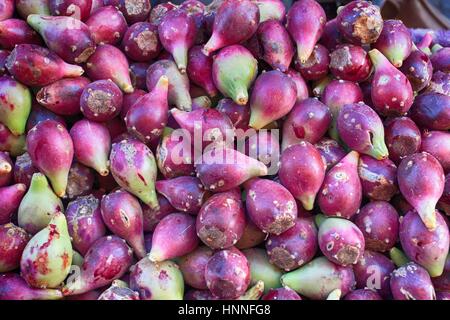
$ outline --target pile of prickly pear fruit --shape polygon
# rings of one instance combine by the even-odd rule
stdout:
[[[435,33],[417,35],[398,20],[383,21],[379,8],[368,1],[353,1],[338,9],[336,18],[328,22],[323,8],[314,0],[299,0],[287,9],[281,0],[215,0],[208,6],[197,0],[187,0],[177,6],[169,2],[151,7],[149,0],[143,0],[136,7],[131,0],[0,0],[0,300],[182,300],[339,300],[450,300],[449,220],[450,212],[450,47],[441,46]]]

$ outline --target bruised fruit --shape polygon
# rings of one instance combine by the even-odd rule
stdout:
[[[316,149],[318,150],[322,157],[326,165],[327,172],[329,170],[343,158],[345,157],[346,153],[344,149],[339,145],[339,143],[332,139],[324,138],[315,144]]]
[[[330,72],[338,79],[357,82],[362,81],[368,78],[372,69],[372,64],[367,53],[362,47],[349,44],[338,46],[330,55]]]
[[[18,274],[14,273],[4,273],[0,275],[0,300],[57,300],[62,298],[63,296],[60,290],[52,289],[34,288],[28,285],[26,281]]]
[[[294,65],[297,70],[301,73],[304,79],[309,80],[320,80],[328,74],[330,61],[329,52],[324,46],[320,44],[316,44],[310,56],[306,62],[302,63],[296,60]]]
[[[23,229],[11,223],[7,223],[9,224],[0,225],[0,240],[2,244],[0,248],[0,272],[4,273],[10,271],[17,269],[20,265],[21,257],[26,245],[30,239],[30,237],[27,232]],[[0,298],[1,300],[1,293]]]
[[[421,133],[414,121],[407,117],[398,117],[396,118],[392,118],[387,121],[385,125],[385,140],[389,153],[389,158],[398,165],[402,159],[419,151],[421,144]]]
[[[390,159],[377,160],[365,155],[361,155],[359,160],[358,171],[361,182],[363,193],[363,195],[373,200],[381,200],[388,201],[398,192],[397,185],[397,167]]]
[[[390,281],[390,286],[394,300],[436,300],[436,295],[430,277],[430,276],[426,270],[420,266],[412,262],[411,262],[406,265],[399,268],[393,271]]]

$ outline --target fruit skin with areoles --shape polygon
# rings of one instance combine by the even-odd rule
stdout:
[[[329,170],[343,158],[346,156],[346,152],[339,144],[339,143],[332,139],[324,138],[315,144],[315,146],[323,158],[326,165],[326,170]]]
[[[287,287],[284,287],[280,288],[271,289],[260,299],[263,300],[302,300],[300,296],[293,290]]]
[[[357,82],[362,81],[368,78],[372,70],[372,64],[365,50],[359,46],[349,44],[339,45],[330,55],[330,72],[338,79]]]
[[[122,13],[116,8],[112,6],[106,6],[96,9],[98,10],[93,11],[89,18],[85,22],[89,29],[91,34],[92,38],[96,44],[108,44],[115,45],[119,43],[124,35],[127,29],[127,23]]]
[[[15,5],[14,4],[14,0],[2,0],[0,3],[1,14],[0,15],[0,21],[2,21],[8,19],[12,17],[14,13],[14,9]]]
[[[0,272],[3,273],[17,269],[20,265],[21,257],[26,245],[31,238],[29,234],[23,229],[17,226],[12,223],[7,223],[9,224],[0,225],[0,238],[2,245],[0,248]]]
[[[14,169],[12,160],[8,152],[6,152],[0,151],[0,187],[3,187],[9,185],[12,179],[13,175],[13,169]]]
[[[431,92],[418,95],[415,99],[409,113],[411,118],[419,127],[434,130],[439,130],[443,131],[450,130],[450,96],[443,94]]]
[[[156,58],[163,48],[158,38],[158,28],[148,22],[137,22],[129,27],[123,36],[123,39],[121,45],[126,55],[132,60],[138,62],[147,62]]]
[[[280,278],[283,273],[279,268],[270,263],[268,256],[265,250],[261,248],[252,248],[241,251],[246,257],[249,263],[250,271],[250,275],[251,279],[250,286],[256,285],[259,281],[263,281],[264,285],[264,292],[268,293],[267,292],[273,288],[281,288]]]
[[[88,18],[91,12],[92,6],[92,0],[49,0],[49,7],[50,11],[53,16],[57,16],[59,15],[72,17],[76,19],[84,21]]]
[[[21,44],[28,44],[41,45],[43,44],[42,40],[37,32],[32,29],[25,21],[17,19],[8,19],[0,22],[0,45],[3,49],[8,50],[12,50],[16,45]]]
[[[199,246],[196,250],[180,258],[179,263],[180,270],[183,275],[184,281],[190,286],[197,289],[206,290],[207,288],[205,277],[205,272],[206,266],[209,260],[214,253],[214,251],[206,246]]]
[[[398,165],[402,159],[419,151],[421,146],[421,133],[414,121],[407,117],[398,117],[396,118],[392,118],[386,121],[385,126],[385,140],[389,153],[389,159]]]
[[[195,84],[203,88],[210,97],[213,97],[217,95],[218,91],[214,84],[212,77],[212,72],[213,56],[206,56],[202,51],[201,46],[193,46],[189,51],[188,61],[186,70],[190,80]]]
[[[436,300],[436,295],[431,280],[430,276],[426,270],[422,267],[413,262],[411,262],[406,265],[399,268],[393,271],[390,281],[390,286],[394,300]]]
[[[410,81],[413,91],[418,92],[428,87],[433,76],[433,69],[429,56],[419,49],[414,48],[410,55],[405,59],[400,69]]]
[[[120,113],[122,107],[123,97],[121,89],[110,79],[107,80],[98,80],[89,84],[84,88],[80,98],[80,109],[84,116],[89,120],[99,122],[107,122],[113,119]]]
[[[127,283],[120,280],[114,280],[111,286],[100,295],[97,300],[139,300],[139,294],[136,292],[130,289],[127,285]]]
[[[434,156],[438,160],[442,166],[445,173],[450,172],[450,133],[441,131],[425,131],[422,136],[421,151],[427,152]]]
[[[28,285],[26,281],[19,275],[15,273],[4,273],[0,275],[0,300],[55,300],[62,299],[63,296],[60,290],[52,289],[46,289],[34,288]]]
[[[389,159],[378,160],[366,155],[361,155],[359,160],[358,171],[362,186],[363,195],[373,200],[380,200],[389,201],[398,192],[397,183],[397,166]]]
[[[122,12],[128,23],[130,25],[134,23],[144,21],[148,18],[151,8],[151,4],[149,0],[138,0],[140,1],[132,0],[104,0],[104,5],[108,6],[109,5],[113,6],[117,8]]]

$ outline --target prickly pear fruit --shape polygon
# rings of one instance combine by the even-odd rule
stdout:
[[[92,6],[92,0],[65,0],[61,1],[57,0],[49,0],[49,9],[53,16],[68,16],[83,21],[88,18],[91,12]]]
[[[8,152],[12,156],[20,156],[25,152],[26,136],[24,135],[17,136],[13,135],[11,131],[5,126],[0,122],[0,151],[4,151]]]
[[[247,216],[246,222],[246,226],[245,226],[243,234],[235,246],[239,249],[245,249],[252,248],[264,242],[265,238],[266,238],[266,234],[259,229]]]
[[[98,300],[139,300],[139,294],[129,288],[126,282],[119,280],[114,280],[109,288],[102,293],[98,298]]]
[[[0,275],[0,300],[54,300],[61,299],[63,296],[60,290],[50,289],[34,288],[28,285],[26,281],[19,275],[15,273],[5,273]]]
[[[396,117],[388,120],[385,125],[385,140],[389,153],[389,158],[398,165],[402,159],[419,151],[421,144],[421,133],[414,121],[407,117]]]
[[[33,30],[25,21],[17,19],[8,19],[0,22],[0,45],[3,49],[8,50],[12,50],[16,45],[21,44],[27,44],[42,45],[42,40],[36,31]]]
[[[134,139],[124,140],[113,144],[110,156],[110,169],[115,180],[122,188],[136,196],[152,208],[158,207],[154,184],[156,179],[157,169],[155,159],[151,151],[146,145],[139,141]]]
[[[372,290],[368,289],[359,289],[349,292],[344,298],[344,300],[383,300],[379,294]]]
[[[16,4],[16,8],[19,15],[24,19],[26,19],[28,15],[33,14],[39,14],[46,15],[50,16],[51,14],[49,7],[48,1],[44,0],[17,0],[15,2]]]
[[[450,133],[441,131],[426,131],[422,136],[421,151],[427,152],[434,156],[438,160],[442,166],[445,172],[450,172]]]
[[[179,262],[179,266],[181,271],[183,275],[184,281],[190,286],[194,288],[203,290],[207,289],[207,286],[205,278],[205,272],[206,266],[209,260],[213,254],[213,250],[205,246],[199,246],[196,250],[180,258]]]
[[[10,223],[12,216],[18,208],[24,195],[26,191],[26,185],[19,183],[13,185],[2,187],[0,189],[0,200],[3,205],[0,209],[0,225]]]
[[[264,249],[260,248],[252,248],[242,251],[242,252],[246,257],[249,263],[250,271],[250,277],[251,279],[250,286],[256,285],[258,281],[264,281],[264,292],[267,292],[273,288],[277,288],[281,287],[280,278],[283,272],[275,266],[270,263],[267,255]]]
[[[13,174],[13,163],[10,157],[8,152],[6,152],[0,151],[0,187],[3,187],[9,185],[11,180],[12,180]]]
[[[293,290],[287,287],[280,287],[282,288],[269,289],[267,293],[260,299],[262,300],[302,300],[300,296]]]
[[[158,28],[150,23],[148,22],[137,22],[129,27],[125,33],[121,45],[126,55],[131,59],[138,62],[146,62],[157,57],[162,48],[158,38]]]
[[[326,138],[322,138],[319,142],[315,144],[315,146],[319,152],[326,163],[327,171],[340,161],[341,159],[345,157],[346,153],[342,147],[340,146],[338,142],[332,139]]]
[[[411,262],[406,265],[399,268],[393,271],[390,281],[390,286],[394,300],[436,300],[436,295],[431,280],[430,276],[426,270],[422,267],[413,262]]]
[[[396,184],[397,184],[397,168],[393,162],[389,159],[377,160],[365,155],[361,155],[359,162],[358,171],[362,186],[363,194],[372,200],[380,200],[389,201],[398,191]]]
[[[2,247],[0,247],[0,272],[6,272],[11,271],[17,269],[20,265],[20,260],[23,252],[26,245],[30,239],[29,234],[23,229],[11,223],[7,223],[9,224],[0,225],[0,240],[2,244]],[[0,298],[1,300],[1,293]]]
[[[224,98],[220,100],[217,105],[216,109],[221,112],[228,116],[236,129],[241,129],[245,131],[249,128],[250,111],[248,107],[244,105],[240,105],[236,103],[231,99]]]
[[[96,9],[98,10],[93,11],[89,18],[85,22],[89,29],[91,34],[92,38],[96,44],[108,44],[115,45],[119,43],[124,35],[127,29],[127,23],[122,13],[116,8],[112,6],[106,6]],[[103,6],[103,0],[102,3]]]
[[[83,114],[88,120],[100,122],[106,122],[111,120],[119,114],[121,110],[123,101],[123,94],[119,87],[110,79],[106,80],[100,80],[92,82],[85,87],[80,97],[80,109]]]
[[[214,84],[212,77],[212,70],[213,58],[210,56],[206,56],[202,51],[201,46],[193,46],[189,51],[188,61],[186,70],[190,80],[195,84],[203,88],[210,97],[213,97],[217,95],[217,89]]]
[[[257,0],[256,3],[259,9],[260,15],[260,23],[261,23],[268,20],[274,20],[283,21],[283,20],[285,16],[286,10],[285,6],[283,2],[279,0]]]
[[[372,64],[366,51],[362,47],[349,44],[338,46],[330,55],[330,71],[336,78],[356,82],[362,81],[368,78],[372,69]]]
[[[12,17],[14,13],[15,5],[13,0],[2,0],[0,3],[1,14],[0,15],[0,21],[2,21],[8,19]]]
[[[390,62],[397,68],[401,67],[404,60],[410,55],[412,48],[412,41],[410,32],[403,23],[402,21],[398,20],[388,20],[384,21],[382,30],[380,35],[377,40],[373,45],[373,47],[379,50],[383,55],[387,57]]]
[[[433,69],[429,56],[422,51],[418,49],[414,49],[408,57],[404,60],[401,68],[400,69],[405,75],[411,83],[412,88],[415,92],[419,92],[428,86],[433,76]]]
[[[433,130],[439,130],[443,131],[450,130],[450,96],[443,94],[430,92],[432,93],[427,93],[421,94],[415,98],[414,103],[411,108],[409,114],[411,118],[416,124],[422,128],[425,128]]]
[[[145,21],[149,15],[151,8],[151,4],[149,0],[141,0],[137,1],[131,0],[104,0],[104,5],[108,6],[110,5],[115,7],[119,9],[123,14],[127,21],[130,25],[137,22]]]

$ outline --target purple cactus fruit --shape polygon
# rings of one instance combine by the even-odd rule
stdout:
[[[274,70],[262,74],[256,79],[251,96],[250,101],[251,115],[249,125],[257,130],[262,128],[273,121],[280,119],[291,111],[297,99],[296,86],[294,82],[287,76],[281,72]]]
[[[382,31],[383,25],[383,20],[380,12],[380,8],[369,1],[361,1],[357,0],[351,2],[339,9],[337,16],[337,22],[339,31],[345,39],[351,43],[359,45],[364,44],[370,44],[376,42]]]
[[[127,29],[127,23],[122,13],[116,8],[112,6],[105,6],[97,9],[98,10],[93,11],[89,18],[85,22],[89,29],[93,40],[96,44],[108,44],[115,45],[119,43],[124,35]]]
[[[362,47],[349,44],[338,46],[330,55],[330,72],[338,79],[357,82],[362,81],[368,78],[372,69],[372,64],[367,53]]]
[[[49,0],[49,7],[50,11],[53,16],[66,16],[74,18],[82,21],[86,20],[89,16],[91,12],[92,4],[92,0],[62,0],[64,1],[56,0]]]
[[[51,15],[48,3],[48,1],[42,0],[16,0],[15,3],[17,12],[21,18],[26,19],[28,15],[33,14],[41,14],[50,16]]]
[[[302,63],[306,63],[314,49],[314,47],[321,36],[323,32],[326,21],[326,16],[322,7],[315,0],[299,0],[294,3],[289,10],[286,16],[286,27],[297,47],[298,60]]]
[[[251,249],[244,250],[243,253],[246,257],[249,263],[250,271],[250,277],[251,279],[250,286],[258,285],[259,282],[263,282],[264,286],[263,291],[266,292],[273,288],[277,288],[281,287],[280,278],[283,273],[279,268],[270,263],[269,258],[267,254],[265,249],[261,248],[249,248]]]
[[[122,190],[118,190],[103,197],[101,201],[101,216],[108,229],[121,238],[126,240],[133,249],[138,258],[143,258],[146,254],[144,242],[143,219],[143,212],[138,200],[133,196],[127,192]]]
[[[244,294],[250,283],[250,272],[248,260],[238,249],[232,247],[232,248],[216,252],[210,259],[207,264],[205,271],[205,278],[207,286],[213,295],[223,299],[234,299]],[[235,271],[239,269],[239,273]]]
[[[344,298],[344,300],[383,300],[379,294],[372,290],[368,289],[359,289],[351,292],[347,294]]]
[[[13,16],[14,12],[15,5],[13,0],[2,0],[0,3],[1,14],[0,15],[0,21],[2,21],[10,18]]]
[[[177,5],[174,4],[170,2],[166,2],[164,3],[160,3],[153,7],[150,13],[149,20],[149,22],[155,25],[159,25],[164,17],[168,12],[177,8]]]
[[[206,200],[197,216],[196,225],[196,231],[198,236],[206,245],[212,249],[220,249],[229,248],[237,243],[243,234],[246,223],[246,219],[244,209],[241,198],[240,190],[234,189],[227,192],[219,193],[215,194]]]
[[[434,71],[438,71],[449,72],[450,70],[450,51],[448,47],[443,47],[438,44],[436,44],[432,49],[432,54],[430,58],[433,66]]]
[[[8,152],[6,152],[0,151],[0,187],[8,186],[12,179],[13,175],[13,163],[10,156]]]
[[[400,230],[399,234],[402,247],[409,258],[423,267],[427,270],[431,277],[436,277],[442,275],[449,249],[449,230],[445,218],[438,212],[436,212],[436,226],[434,230],[430,231],[422,222],[419,216],[415,211],[409,211],[403,218],[400,224]]]
[[[385,201],[374,201],[365,205],[356,216],[354,222],[364,235],[365,243],[365,248],[372,251],[385,252],[389,250],[397,243],[399,226],[399,216],[396,210],[392,205]]]
[[[196,249],[199,243],[195,228],[195,218],[189,215],[182,213],[172,213],[163,218],[156,227],[153,233],[152,242],[152,247],[148,257],[152,262],[160,262],[171,259],[180,257],[190,253]]]
[[[266,237],[266,234],[259,229],[247,216],[246,223],[243,234],[242,235],[238,242],[236,243],[235,247],[241,250],[246,249],[252,248],[264,242]]]
[[[300,296],[293,290],[287,287],[284,287],[280,288],[272,288],[260,299],[263,300],[302,300]]]
[[[70,200],[81,196],[89,194],[93,191],[93,187],[95,178],[94,172],[89,168],[80,164],[74,161],[69,171],[68,182],[65,198]]]
[[[439,93],[449,96],[450,96],[450,73],[443,72],[441,71],[436,71],[438,72],[434,72],[428,86],[424,91],[426,92]]]
[[[388,120],[385,125],[385,140],[389,153],[389,158],[398,165],[402,159],[419,151],[421,144],[421,134],[419,129],[415,123],[409,117],[396,117]]]
[[[147,62],[157,57],[159,54],[162,48],[158,38],[158,31],[157,27],[148,22],[137,22],[129,27],[125,33],[121,45],[125,54],[131,59],[138,62]]]
[[[293,69],[287,69],[286,73],[294,82],[296,86],[297,92],[297,100],[295,101],[299,102],[309,97],[309,89],[306,82],[301,75],[301,74]]]
[[[79,197],[68,204],[66,214],[69,231],[72,241],[73,247],[84,256],[95,241],[104,236],[106,232],[106,228],[102,218],[100,207],[100,200],[92,195]]]
[[[404,73],[410,82],[413,90],[417,92],[421,91],[429,85],[433,74],[433,68],[429,57],[422,50],[414,49],[408,57],[404,60],[400,70]]]
[[[279,0],[260,0],[256,1],[256,3],[257,7],[258,6],[260,14],[260,23],[261,23],[268,20],[274,20],[283,21],[285,16],[286,10],[285,6],[283,2]]]
[[[308,263],[300,268],[284,274],[281,278],[282,286],[291,288],[301,295],[314,300],[325,300],[331,292],[337,289],[341,290],[341,294],[344,296],[351,291],[354,285],[354,274],[351,267],[344,267],[333,263],[329,261],[324,257],[318,257]]]
[[[97,300],[139,300],[139,294],[136,292],[130,289],[127,285],[127,283],[120,280],[114,280],[111,286],[100,295]]]
[[[194,251],[180,258],[179,263],[180,270],[183,275],[184,281],[190,286],[197,289],[205,290],[208,288],[206,283],[205,276],[205,271],[207,263],[214,253],[213,250],[205,246],[200,246]]]
[[[394,300],[436,300],[436,295],[431,280],[430,276],[426,270],[415,263],[411,262],[406,265],[399,268],[393,271],[390,281],[390,286]]]
[[[280,268],[286,271],[294,270],[312,260],[316,253],[318,248],[317,237],[317,230],[313,220],[310,218],[297,218],[293,227],[278,235],[271,234],[266,243],[266,249],[270,262]]]
[[[219,6],[215,14],[212,36],[204,46],[203,50],[206,55],[210,55],[212,52],[227,46],[238,44],[251,38],[253,34],[257,31],[260,19],[259,9],[254,2],[247,0],[225,0],[220,2]],[[229,28],[233,25],[233,29]]]
[[[345,144],[353,150],[370,156],[378,160],[381,160],[387,158],[389,154],[384,139],[384,129],[383,124],[380,118],[374,110],[362,102],[349,104],[343,106],[340,111],[337,120],[337,128],[340,137]]]
[[[318,150],[311,144],[305,141],[300,141],[299,143],[292,146],[283,151],[280,162],[279,177],[281,184],[289,190],[296,199],[300,201],[306,210],[310,210],[313,208],[315,199],[325,176],[325,165]]]
[[[130,25],[134,23],[144,21],[148,18],[151,8],[151,4],[149,0],[104,0],[104,5],[107,6],[111,5],[119,9],[123,14],[127,21]]]
[[[124,94],[123,96],[122,109],[121,107],[120,117],[124,120],[128,111],[140,97],[141,97],[148,93],[144,90],[140,89],[135,89],[132,93]],[[132,74],[131,70],[129,74]],[[145,69],[145,73],[146,75],[146,71]]]
[[[218,92],[213,81],[212,74],[212,70],[213,58],[210,56],[206,56],[202,51],[201,46],[193,46],[189,51],[188,63],[186,70],[190,80],[195,84],[199,86],[205,90],[210,97],[216,96]]]
[[[0,76],[1,76],[7,73],[6,64],[7,57],[10,55],[10,51],[6,50],[4,50],[0,49]]]
[[[336,18],[333,19],[328,21],[327,21],[325,25],[323,33],[319,41],[322,45],[324,45],[327,49],[331,51],[335,50],[338,46],[344,42],[344,40],[338,26],[338,23]]]
[[[444,190],[445,178],[442,167],[436,158],[425,152],[421,152],[405,157],[400,164],[397,171],[398,183],[400,191],[408,203],[412,205],[417,211],[426,227],[431,230],[435,229],[437,225],[435,207]]]
[[[378,252],[366,250],[357,263],[353,266],[356,282],[356,287],[359,289],[366,289],[374,290],[385,299],[391,298],[390,284],[389,283],[391,273],[395,268],[394,263],[384,255]]]
[[[397,68],[401,67],[403,62],[410,54],[412,50],[412,43],[411,34],[402,21],[398,20],[388,20],[384,21],[382,30],[380,35],[377,40],[372,47],[377,49],[386,56],[391,63]]]
[[[450,130],[450,96],[438,93],[425,93],[416,97],[410,111],[410,117],[418,126],[432,130],[441,130],[443,131]]]
[[[212,73],[214,83],[217,88],[224,96],[229,97],[235,102],[240,105],[246,105],[248,101],[248,90],[256,77],[258,72],[257,61],[249,51],[242,46],[238,45],[232,45],[223,49],[214,57]],[[232,0],[235,1],[242,1],[240,0]]]
[[[162,76],[152,91],[139,98],[130,108],[126,114],[125,121],[129,132],[133,134],[143,141],[147,143],[158,141],[168,120],[168,103],[167,99],[168,95],[168,79],[166,76]]]
[[[327,106],[318,100],[313,98],[309,98],[295,104],[293,108],[283,123],[283,131],[282,138],[283,136],[282,149],[284,150],[290,146],[304,140],[314,144],[318,142],[325,134],[332,120],[331,112]]]
[[[25,135],[16,136],[12,134],[12,132],[4,125],[0,122],[0,151],[4,151],[8,152],[12,156],[18,156],[22,155],[25,151],[25,146],[26,142],[25,139]]]
[[[131,63],[129,67],[132,84],[135,89],[134,92],[126,95],[130,96],[134,93],[137,93],[140,97],[140,93],[147,89],[146,86],[146,76],[147,70],[150,65],[150,64],[143,62],[133,62],[135,63]],[[123,105],[126,104],[124,100]],[[124,95],[124,99],[125,101],[125,97]],[[132,101],[134,102],[134,98]],[[124,106],[122,106],[123,110]]]
[[[148,68],[146,82],[148,90],[152,91],[162,76],[166,75],[169,81],[168,94],[168,99],[169,105],[174,105],[181,110],[190,111],[192,103],[190,94],[189,93],[189,80],[186,74],[181,74],[173,60],[167,60],[163,59],[154,63]]]
[[[322,78],[328,74],[330,61],[329,52],[327,48],[320,44],[316,44],[311,54],[305,63],[301,63],[297,58],[295,61],[295,67],[301,74],[305,80],[318,80]]]
[[[143,225],[144,231],[149,232],[153,232],[158,223],[166,216],[177,211],[176,209],[172,207],[169,201],[162,195],[158,194],[157,196],[159,207],[154,209],[152,209],[148,206],[144,204],[142,205],[143,215]]]
[[[63,296],[60,290],[54,289],[50,289],[34,288],[28,285],[26,281],[18,274],[14,273],[4,273],[0,275],[0,300],[54,300],[61,299]]]
[[[222,192],[230,190],[238,186],[248,180],[255,177],[267,175],[268,170],[265,164],[238,151],[219,144],[208,149],[203,154],[201,163],[196,164],[196,169],[197,175],[206,189],[215,192]]]
[[[450,133],[441,131],[426,131],[422,136],[421,151],[427,152],[434,156],[440,163],[446,173],[450,171]]]
[[[441,276],[432,278],[433,285],[436,291],[445,291],[450,292],[450,255],[448,255],[445,263],[444,270],[443,274]]]
[[[12,50],[16,45],[21,44],[27,44],[42,45],[43,42],[38,33],[31,28],[25,21],[17,19],[8,19],[0,22],[0,45],[3,49],[8,50]]]
[[[353,151],[348,154],[325,175],[324,181],[318,196],[318,203],[323,213],[328,216],[333,216],[342,217],[349,219],[356,213],[360,206],[362,198],[362,188],[358,173],[358,167],[359,154]]]
[[[448,215],[450,215],[450,173],[448,173],[445,178],[445,182],[444,191],[439,201],[438,205],[441,210]]]
[[[414,97],[411,84],[406,76],[402,72],[395,68],[383,54],[375,48],[368,53],[374,66],[374,74],[372,82],[371,97],[374,109],[379,113],[386,116],[400,116],[406,114],[413,103]]]
[[[125,242],[126,241],[116,236],[105,236],[95,241],[84,257],[84,261],[81,269],[67,280],[66,284],[62,289],[63,295],[67,296],[85,293],[92,290],[108,285],[113,281],[122,277],[132,264],[132,251]]]
[[[74,147],[74,154],[77,161],[97,171],[100,175],[105,176],[109,175],[108,163],[108,159],[110,151],[111,139],[109,132],[105,125],[97,122],[86,120],[88,119],[82,119],[73,125],[70,131]]]
[[[88,120],[100,122],[106,122],[117,116],[121,110],[123,99],[123,94],[119,87],[110,79],[106,80],[100,80],[90,83],[84,88],[80,98],[80,108],[82,113]]]
[[[26,129],[27,133],[29,131],[35,126],[39,123],[45,120],[54,120],[58,122],[62,125],[66,127],[67,126],[66,122],[63,117],[58,115],[47,109],[43,107],[39,104],[33,101],[33,103],[32,108],[27,120]]]
[[[32,176],[35,173],[39,171],[33,166],[32,161],[28,153],[24,153],[23,155],[17,156],[14,165],[14,182],[16,183],[20,183],[24,184],[28,188],[31,182]]]
[[[126,139],[112,145],[112,150],[110,156],[110,169],[116,181],[122,188],[136,196],[146,204],[152,208],[157,208],[158,204],[154,185],[157,173],[156,161],[151,151],[146,145],[139,141],[134,139]]]
[[[83,63],[87,61],[90,56],[95,52],[95,44],[91,37],[89,29],[83,22],[72,17],[60,16],[48,16],[36,14],[32,14],[27,17],[27,23],[41,35],[49,49],[53,51],[65,61],[69,63]]]
[[[83,74],[83,69],[78,66],[65,63],[64,61],[55,54],[47,49],[36,45],[22,44],[16,46],[7,59],[6,66],[10,74],[16,79],[26,85],[33,86],[45,86],[51,83],[66,77],[77,77]]]
[[[285,72],[288,70],[295,53],[294,46],[287,31],[280,21],[274,20],[268,20],[260,24],[257,31],[257,37],[262,49],[262,59],[269,64],[273,69]]]
[[[332,139],[324,138],[315,144],[315,146],[321,155],[326,165],[326,171],[330,170],[336,164],[344,158],[346,154],[345,150],[339,145],[339,143]]]
[[[380,200],[389,201],[397,192],[397,167],[390,159],[377,160],[365,155],[361,155],[360,157],[358,169],[359,176],[361,180],[363,195],[373,200]]]
[[[231,121],[235,129],[240,129],[245,130],[249,129],[250,113],[250,109],[244,105],[240,105],[236,103],[231,99],[224,98],[220,100],[217,105],[216,109],[227,116]]]
[[[0,225],[0,239],[3,245],[0,249],[0,272],[4,273],[10,271],[17,269],[20,265],[20,260],[23,252],[26,245],[30,239],[30,235],[23,229],[11,223],[7,223],[9,224]],[[1,293],[0,298],[1,300]]]

